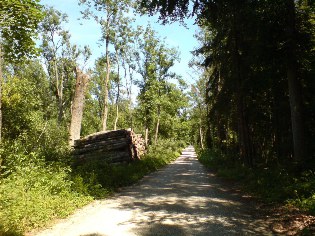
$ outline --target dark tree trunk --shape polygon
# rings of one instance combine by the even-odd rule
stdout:
[[[306,157],[307,153],[307,144],[305,136],[305,128],[303,122],[303,102],[301,91],[301,87],[300,82],[298,76],[297,50],[296,49],[297,45],[296,38],[296,32],[295,19],[296,17],[294,0],[286,0],[286,22],[287,26],[286,30],[287,36],[286,55],[287,67],[287,74],[289,93],[289,97],[291,113],[291,120],[293,140],[294,150],[294,158],[298,163],[302,164]]]
[[[236,100],[237,112],[238,134],[238,138],[240,155],[242,158],[245,165],[252,167],[253,165],[253,152],[252,141],[250,137],[249,128],[247,119],[246,114],[246,109],[244,91],[244,77],[245,73],[244,71],[244,67],[241,56],[239,52],[240,50],[240,44],[241,38],[240,31],[238,28],[238,20],[234,19],[233,31],[234,37],[234,48],[233,48],[235,71],[234,70],[236,81]],[[234,16],[236,19],[237,10],[238,9],[234,9]]]

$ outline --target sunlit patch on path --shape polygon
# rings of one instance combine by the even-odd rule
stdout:
[[[96,235],[100,236],[107,235],[210,235],[271,235],[266,223],[255,214],[254,204],[242,198],[238,192],[230,190],[225,184],[206,170],[198,161],[195,151],[191,146],[184,150],[182,154],[176,161],[165,168],[146,177],[136,185],[126,188],[112,198],[94,203],[82,209],[72,216],[57,225],[38,234],[39,236],[54,235],[69,235],[73,236],[84,235]]]

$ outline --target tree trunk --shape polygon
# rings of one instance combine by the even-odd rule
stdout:
[[[117,88],[116,105],[116,116],[114,126],[114,130],[118,129],[117,128],[117,125],[119,117],[119,105],[120,89],[120,71],[119,58],[117,50],[116,50],[117,66],[117,77],[118,75],[117,84]]]
[[[59,112],[58,117],[58,121],[61,122],[62,122],[64,114],[64,110],[63,95],[63,87],[64,75],[62,71],[61,80],[60,79],[59,84],[58,88],[59,92],[58,93],[59,95],[58,100],[59,98],[58,105]]]
[[[116,116],[114,126],[114,130],[118,129],[117,128],[117,125],[119,117],[119,103],[118,105],[119,99],[119,92],[117,93],[116,102]],[[119,90],[119,84],[118,86],[118,92]]]
[[[203,139],[203,135],[201,123],[199,127],[199,131],[200,139],[201,149],[204,149]]]
[[[245,113],[244,111],[244,107],[242,95],[238,95],[237,109],[238,119],[238,134],[239,138],[240,154],[243,160],[246,165],[252,167],[253,165],[252,152],[251,141],[250,139],[248,126]]]
[[[234,49],[234,61],[235,65],[236,83],[236,103],[237,109],[238,131],[238,139],[240,152],[240,156],[241,156],[245,165],[252,167],[253,165],[253,150],[249,130],[245,109],[246,109],[245,103],[244,92],[244,69],[242,64],[241,55],[239,54],[240,48],[240,42],[241,36],[238,28],[237,27],[237,22],[234,18],[234,38],[235,42]],[[236,8],[235,11],[236,14]]]
[[[295,5],[294,0],[286,0],[287,14],[287,52],[286,56],[287,64],[287,74],[289,93],[289,97],[291,113],[291,120],[293,140],[294,150],[294,157],[297,162],[301,163],[305,160],[307,153],[307,145],[305,135],[305,128],[303,122],[303,101],[301,92],[300,87],[300,83],[297,74],[296,40],[295,38],[296,34],[295,17]]]
[[[2,114],[2,94],[3,78],[3,53],[2,46],[0,43],[0,145],[2,142],[2,123],[3,119]],[[0,157],[0,173],[2,170],[2,163],[4,159],[4,158],[1,154]]]
[[[0,144],[2,140],[2,91],[3,75],[3,69],[2,71],[3,64],[2,47],[1,43],[0,46]],[[0,167],[1,165],[1,164],[0,162]],[[1,162],[1,158],[0,161]]]
[[[107,35],[106,38],[106,74],[105,83],[104,100],[104,109],[102,126],[102,130],[105,131],[107,130],[107,126],[108,110],[108,87],[110,75],[110,67],[109,50],[109,35]],[[109,23],[107,23],[108,25],[109,27]]]
[[[145,129],[145,142],[146,148],[148,145],[148,136],[149,130],[147,126]]]
[[[74,97],[72,106],[71,115],[71,120],[69,134],[69,146],[73,146],[75,140],[80,139],[81,125],[83,116],[83,112],[85,97],[85,93],[89,79],[90,78],[79,69],[77,68],[75,69],[76,75],[76,84]]]
[[[54,59],[54,65],[55,79],[56,95],[58,103],[58,123],[60,124],[62,122],[63,116],[63,77],[61,78],[61,82],[59,78],[58,67],[56,57]]]
[[[204,149],[204,142],[203,138],[202,123],[201,115],[202,113],[201,104],[199,103],[198,105],[200,117],[199,124],[199,128],[200,144],[202,149]]]
[[[159,129],[160,119],[160,104],[158,107],[158,115],[157,113],[158,116],[156,125],[155,136],[155,142],[154,140],[155,146],[157,144],[158,136]]]
[[[131,68],[129,65],[129,72],[130,80],[129,95],[129,106],[130,122],[131,130],[133,130],[133,119],[132,104],[132,89],[133,77],[133,73],[131,72]]]

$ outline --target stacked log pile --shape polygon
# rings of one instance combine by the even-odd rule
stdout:
[[[109,163],[130,162],[133,160],[140,159],[145,151],[145,143],[141,135],[136,134],[132,131],[124,130],[118,130],[114,131],[99,132],[75,141],[73,154],[76,161],[86,161],[94,159],[95,160],[105,160]]]

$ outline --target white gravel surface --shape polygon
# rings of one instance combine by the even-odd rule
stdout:
[[[28,234],[34,236],[101,236],[110,235],[114,236],[137,235],[177,235],[181,236],[190,235],[272,235],[264,219],[259,217],[256,211],[254,202],[242,195],[239,191],[231,190],[231,187],[209,172],[197,161],[194,149],[190,146],[184,150],[181,156],[174,162],[161,170],[147,176],[137,184],[126,188],[111,198],[94,202],[79,210],[75,214],[51,227],[40,232]]]

